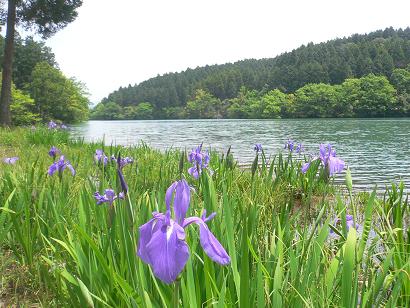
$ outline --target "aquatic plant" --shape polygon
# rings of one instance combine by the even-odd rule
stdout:
[[[262,151],[262,145],[260,144],[255,144],[254,147],[254,151],[256,151],[258,153]]]
[[[125,158],[120,158],[118,162],[118,167],[122,170],[126,165],[131,164],[135,161],[132,158],[128,157],[123,157]]]
[[[304,152],[304,147],[302,143],[298,143],[298,145],[296,147],[296,153],[300,154]]]
[[[115,193],[113,189],[105,189],[105,191],[103,195],[102,196],[99,192],[95,192],[94,195],[95,200],[96,198],[97,204],[98,205],[99,205],[103,203],[107,203],[110,205],[112,205],[115,200],[118,199],[124,199],[124,194],[125,193],[121,192],[117,195]]]
[[[97,164],[102,164],[106,165],[108,161],[108,157],[104,154],[103,150],[99,149],[98,148],[95,152],[94,159]]]
[[[288,139],[284,146],[284,149],[288,149],[291,153],[293,151],[294,147],[294,141],[290,139]]]
[[[236,307],[409,307],[410,302],[408,225],[410,213],[406,189],[403,184],[390,186],[384,195],[354,191],[352,179],[347,179],[348,195],[342,181],[330,182],[315,174],[319,168],[324,174],[325,168],[319,158],[312,162],[306,175],[299,171],[303,162],[291,155],[272,155],[264,170],[260,161],[264,154],[259,153],[259,164],[253,177],[248,167],[227,163],[225,157],[233,157],[229,150],[222,160],[216,151],[209,154],[216,172],[212,176],[207,172],[201,172],[201,181],[193,181],[195,193],[188,187],[190,178],[186,182],[178,181],[192,164],[187,161],[185,152],[173,149],[161,151],[142,145],[124,148],[117,146],[106,147],[107,153],[122,153],[138,162],[138,173],[129,167],[111,166],[102,172],[95,170],[94,152],[101,144],[69,141],[67,132],[39,126],[36,132],[29,130],[0,130],[1,151],[6,144],[20,158],[17,168],[0,168],[0,270],[3,282],[0,286],[1,301],[7,305],[93,307],[199,307],[203,306]],[[58,183],[47,178],[44,170],[51,158],[46,154],[52,145],[59,146],[67,157],[76,157],[76,177],[62,177]],[[223,267],[212,260],[201,244],[201,236],[214,236],[229,257],[230,263]],[[178,247],[182,259],[173,259],[169,265],[157,265],[162,261],[160,246],[171,243]],[[149,264],[137,255],[143,235],[138,229],[139,225],[147,234],[145,247]],[[166,273],[167,269],[177,278],[172,284],[165,283],[154,273],[159,272],[171,279]],[[118,169],[129,186],[125,201],[120,201],[122,187]],[[336,240],[328,240],[334,223],[338,236]],[[192,218],[199,227],[186,228]],[[352,214],[360,227],[352,223],[348,214]],[[177,274],[176,266],[183,269]]]
[[[48,124],[48,128],[51,129],[56,129],[58,128],[58,124],[53,121],[50,121]]]
[[[19,160],[19,157],[7,157],[9,158],[4,158],[3,161],[4,163],[9,164],[14,164],[18,161],[16,160]]]
[[[210,216],[206,217],[206,210],[201,217],[191,217],[185,218],[190,202],[190,191],[191,189],[184,179],[174,183],[167,189],[165,201],[167,210],[165,214],[156,212],[153,213],[153,218],[148,222],[140,227],[140,238],[138,251],[138,255],[143,261],[151,266],[155,275],[160,279],[166,283],[172,283],[182,271],[189,257],[189,248],[185,240],[186,235],[184,229],[189,225],[193,223],[199,225],[200,231],[200,242],[202,247],[208,256],[214,261],[222,265],[226,265],[230,263],[230,258],[223,247],[211,232],[206,224],[210,220],[217,214],[213,212]],[[171,216],[171,201],[174,194],[173,203],[173,219]]]
[[[288,152],[293,152],[295,149],[295,152],[299,154],[303,152],[304,150],[304,148],[302,143],[298,143],[290,139],[288,139],[285,144],[284,147],[284,149],[288,149],[290,151]]]
[[[345,217],[346,223],[346,228],[348,232],[350,228],[355,228],[357,231],[361,226],[357,223],[355,224],[354,222],[353,215],[350,215],[348,213]],[[336,218],[333,223],[333,226],[341,225],[340,224],[342,221],[342,219],[340,218]],[[331,228],[330,233],[331,234],[335,234],[334,229]]]
[[[345,162],[337,157],[336,156],[336,152],[332,147],[330,144],[326,145],[322,144],[320,144],[319,149],[319,155],[318,157],[314,157],[311,161],[304,164],[303,165],[301,169],[302,173],[306,173],[310,166],[313,160],[314,161],[320,159],[322,165],[323,165],[329,176],[342,172],[345,166]]]
[[[208,152],[202,152],[202,144],[196,148],[191,151],[188,156],[188,160],[193,166],[188,169],[188,173],[196,179],[198,179],[199,175],[201,174],[202,170],[208,168],[210,160],[210,157]]]
[[[54,146],[52,146],[49,151],[48,153],[50,157],[52,157],[54,159],[56,158],[57,154],[61,154],[61,151],[57,148]]]
[[[76,172],[74,168],[68,160],[66,162],[64,155],[61,155],[59,159],[60,160],[58,160],[49,166],[48,173],[51,177],[54,173],[58,172],[61,177],[63,171],[67,168],[70,170],[73,176],[77,173]]]

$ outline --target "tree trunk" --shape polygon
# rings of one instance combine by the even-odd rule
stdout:
[[[11,100],[12,73],[12,69],[14,50],[15,26],[16,20],[16,0],[8,0],[8,4],[7,25],[6,34],[4,55],[2,67],[2,80],[0,100],[0,125],[5,126],[10,126],[11,122],[10,106]]]

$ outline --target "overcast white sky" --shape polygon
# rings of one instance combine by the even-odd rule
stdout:
[[[250,58],[261,58],[272,57],[310,42],[320,42],[357,33],[365,33],[391,26],[395,28],[410,26],[410,0],[282,0],[202,0],[84,0],[77,19],[46,42],[51,47],[62,70],[67,76],[76,78],[86,83],[91,94],[90,98],[93,103],[97,103],[104,97],[121,86],[133,85],[160,74],[184,70],[189,67],[193,68],[209,64],[220,64]]]

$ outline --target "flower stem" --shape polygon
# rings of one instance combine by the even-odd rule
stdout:
[[[178,308],[179,306],[179,294],[180,284],[180,280],[178,277],[174,283],[174,287],[173,300],[173,308]]]

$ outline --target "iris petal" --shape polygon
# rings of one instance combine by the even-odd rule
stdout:
[[[198,170],[196,166],[192,166],[194,167],[190,167],[188,170],[188,173],[196,179],[198,179],[199,175],[199,174]]]
[[[53,163],[52,166],[51,164],[48,170],[48,173],[51,177],[57,170],[57,163]]]
[[[218,263],[222,265],[226,265],[230,263],[230,258],[226,251],[210,230],[206,224],[201,218],[197,217],[188,217],[184,222],[184,228],[190,224],[194,223],[200,226],[200,242],[202,247],[209,258]]]
[[[174,209],[175,217],[178,223],[181,224],[186,215],[190,202],[190,188],[188,184],[185,180],[182,180],[177,183],[175,190],[174,207]]]
[[[309,168],[311,163],[310,162],[306,162],[308,163],[303,164],[301,169],[302,173],[306,173]]]
[[[167,190],[166,192],[165,199],[167,210],[170,211],[170,207],[172,199],[172,196],[175,190],[176,184],[177,186],[177,182],[174,182]]]
[[[164,221],[153,218],[152,219],[143,225],[139,227],[140,235],[137,254],[145,263],[150,264],[151,264],[151,262],[146,248],[147,244],[151,241],[153,232],[157,231],[158,229],[162,227]]]
[[[331,176],[336,173],[343,171],[345,164],[346,163],[342,160],[338,158],[333,156],[329,156],[328,161],[329,175]]]
[[[73,176],[77,173],[76,172],[73,166],[72,166],[68,161],[67,166],[71,172]]]
[[[189,257],[189,250],[188,246],[184,240],[185,238],[185,233],[182,227],[173,221],[171,219],[171,226],[163,225],[156,231],[152,233],[151,240],[146,245],[143,251],[148,257],[148,259],[155,275],[164,282],[168,284],[172,283],[182,271]]]

